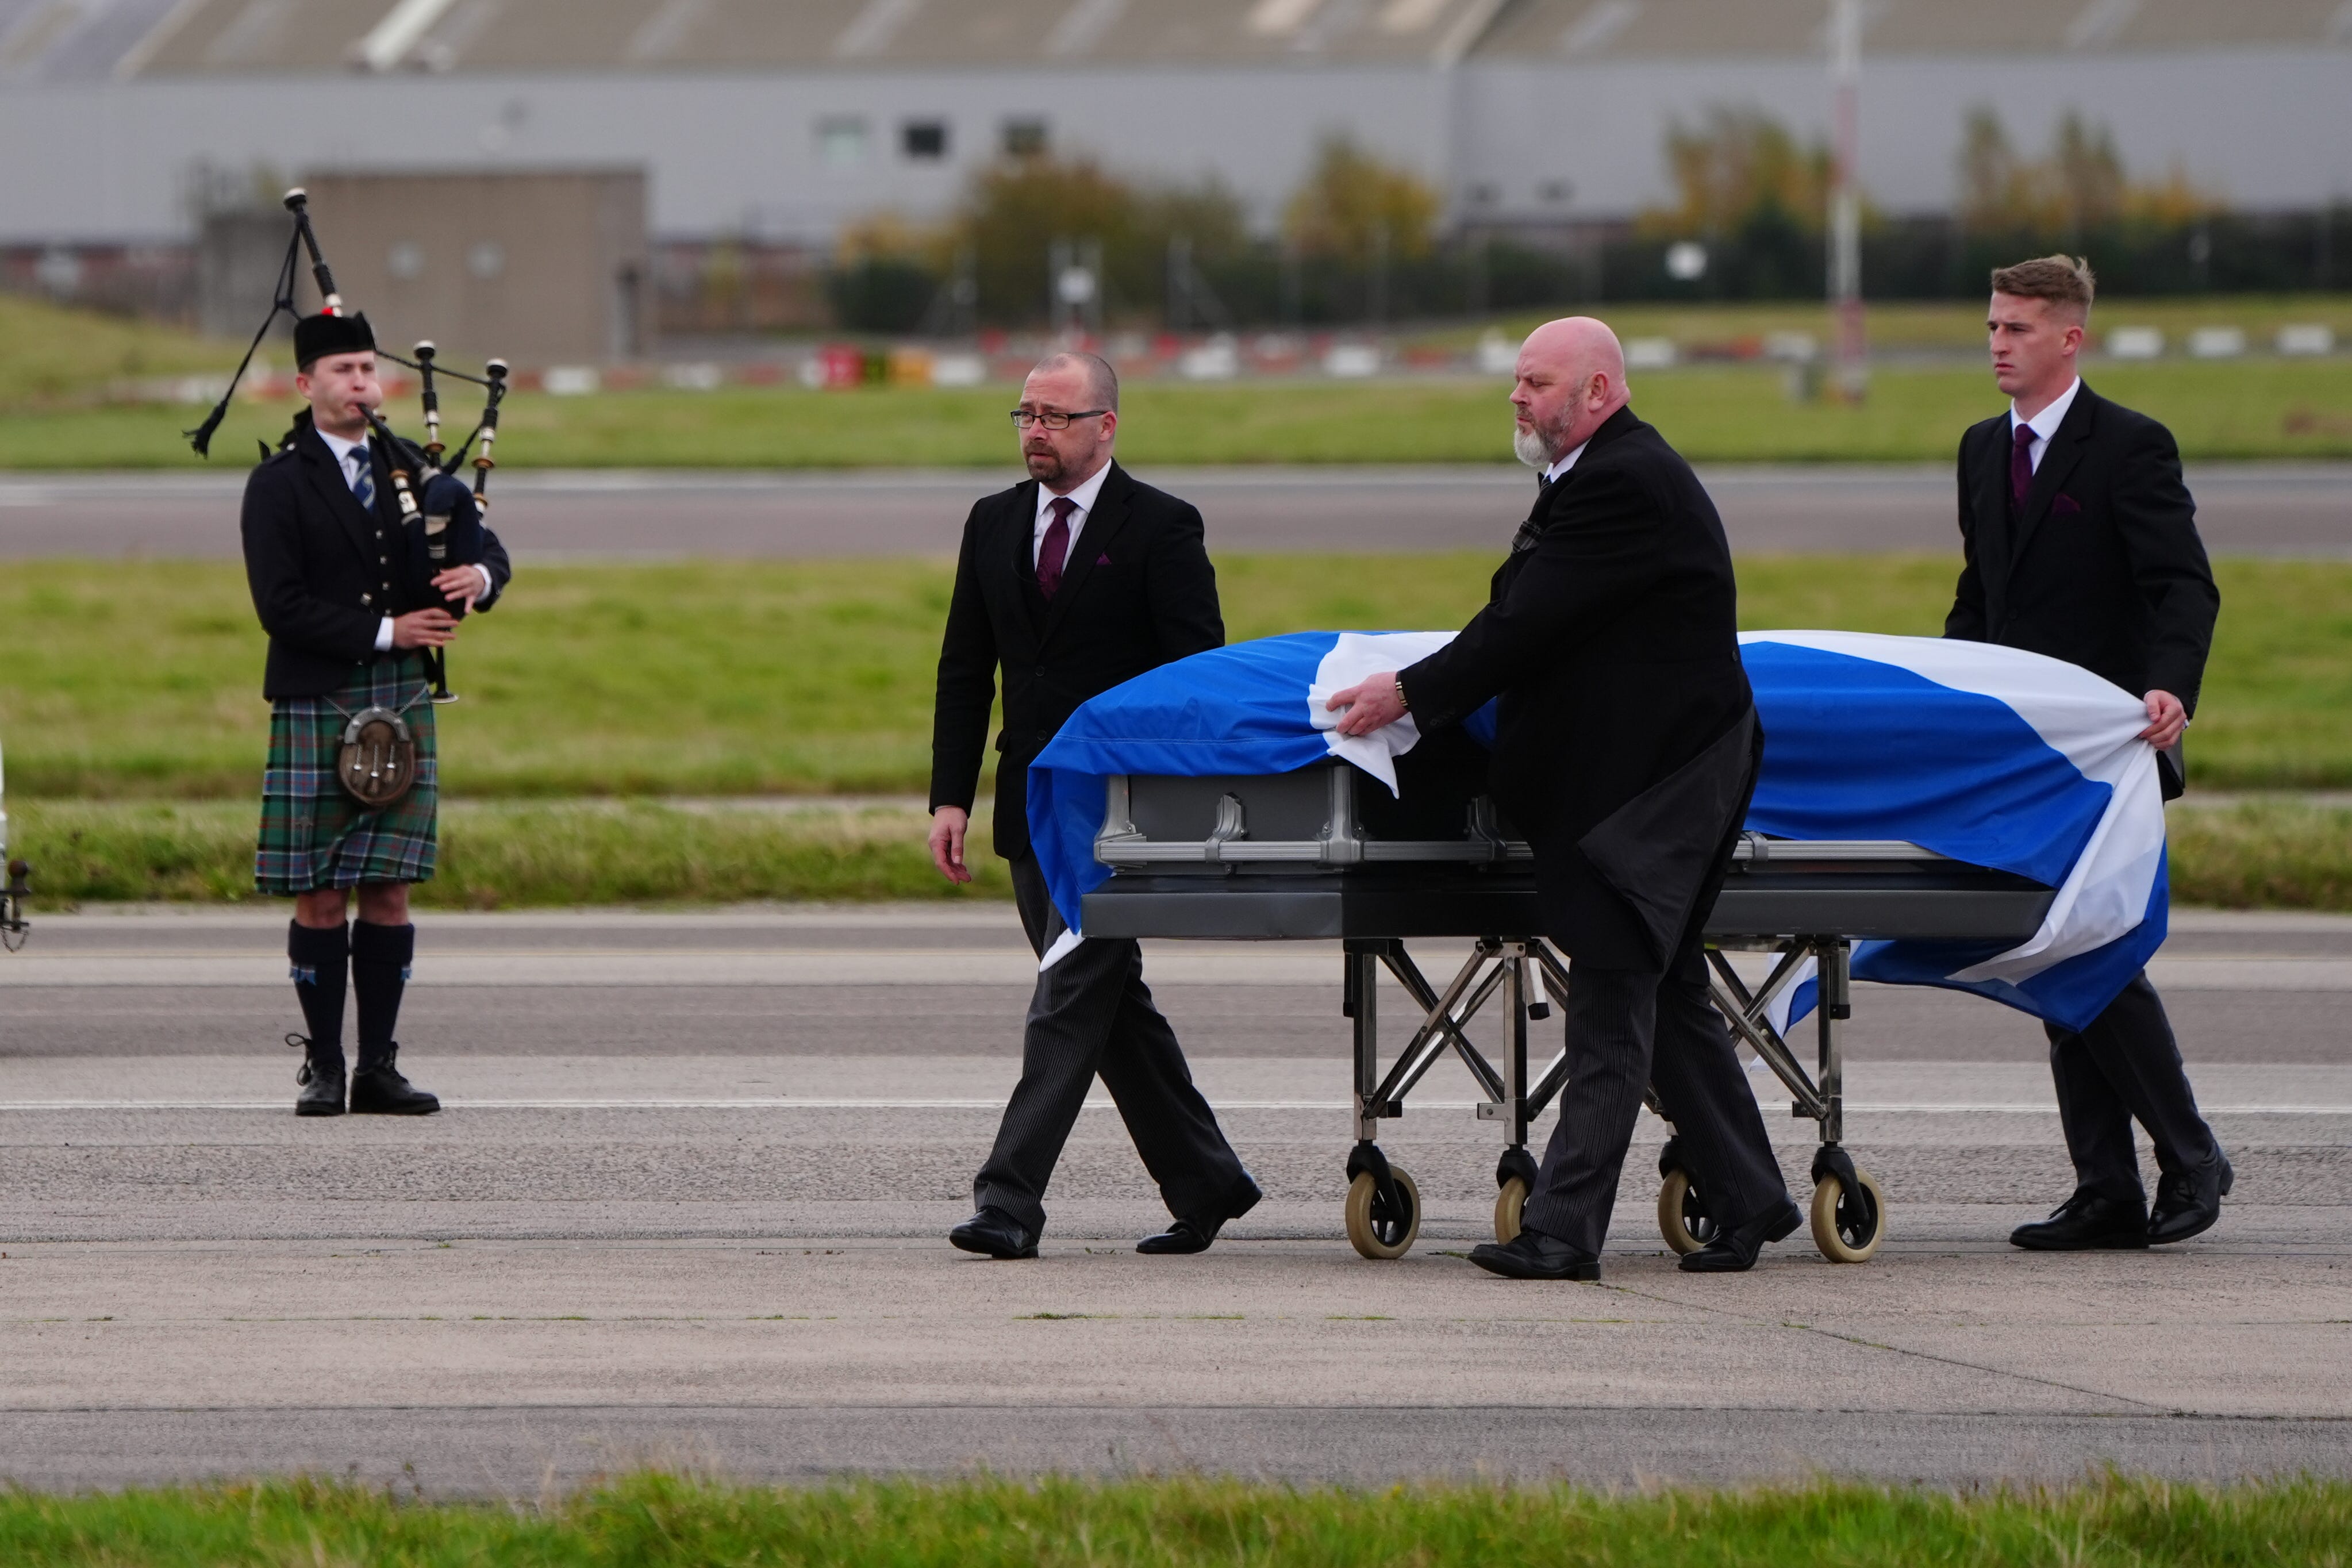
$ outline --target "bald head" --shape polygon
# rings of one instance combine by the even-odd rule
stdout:
[[[1516,412],[1515,451],[1528,465],[1545,469],[1588,440],[1595,430],[1629,400],[1622,351],[1615,333],[1601,320],[1572,316],[1544,323],[1526,338],[1517,360],[1512,402]]]

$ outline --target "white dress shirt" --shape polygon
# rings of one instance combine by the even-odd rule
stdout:
[[[1575,466],[1582,452],[1589,445],[1589,440],[1581,443],[1560,458],[1543,472],[1542,479],[1547,485],[1556,481]]]
[[[348,440],[314,426],[314,431],[339,462],[346,487],[354,487],[361,472],[368,468],[372,461],[369,443],[365,437],[357,441]],[[388,616],[382,618],[375,641],[375,652],[381,654],[392,651],[394,625],[394,618]],[[490,589],[490,576],[487,567],[473,563],[469,568],[477,574],[478,585],[467,602],[477,605]]]
[[[1076,508],[1070,515],[1063,564],[1066,571],[1071,555],[1107,478],[1110,463],[1107,460],[1093,475],[1066,493]],[[1041,483],[1033,532],[1033,566],[1041,557],[1046,533],[1054,518],[1053,503],[1058,498]]]
[[[361,473],[368,468],[371,462],[369,443],[365,437],[352,441],[314,426],[314,431],[338,461],[346,488],[354,487]],[[375,640],[375,650],[379,655],[392,650],[394,624],[392,616],[382,617]]]
[[[2051,440],[2059,427],[2082,385],[2077,376],[2063,394],[2030,421],[2019,421],[2014,400],[2011,408],[2012,446],[2014,442],[2014,432],[2021,424],[2032,430],[2034,437],[2029,447],[2029,459],[2032,468],[2036,472]]]

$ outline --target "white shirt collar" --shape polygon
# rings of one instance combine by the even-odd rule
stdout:
[[[2048,442],[2058,430],[2082,385],[2078,375],[2064,392],[2030,421],[2019,421],[2014,400],[2011,408],[2012,431],[2021,424],[2033,431],[2037,447]]]
[[[1546,469],[1542,477],[1547,483],[1555,481],[1573,468],[1589,444],[1589,440],[1581,443],[1560,458]]]
[[[1075,503],[1076,510],[1072,515],[1071,532],[1073,545],[1087,516],[1093,509],[1112,464],[1108,460],[1093,475],[1068,492],[1068,499]],[[1053,503],[1057,498],[1041,482],[1038,492],[1034,536],[1040,542],[1051,522]]]
[[[368,443],[364,436],[357,441],[348,440],[314,426],[314,432],[326,445],[341,467],[349,474],[352,468],[352,453],[359,452],[364,462]]]

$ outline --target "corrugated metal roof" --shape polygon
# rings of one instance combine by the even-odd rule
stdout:
[[[981,69],[1021,66],[1435,65],[1461,58],[1538,62],[1808,56],[1822,51],[1826,0],[0,0],[0,78],[308,73],[353,68],[366,47],[395,68],[494,72],[815,70],[830,68]],[[2329,0],[1868,0],[1866,49],[1890,55],[2208,49],[2251,46],[2352,47],[2352,5]]]

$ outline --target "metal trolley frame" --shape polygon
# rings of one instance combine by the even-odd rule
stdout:
[[[1493,1229],[1500,1241],[1515,1237],[1538,1170],[1528,1131],[1566,1084],[1565,1049],[1531,1074],[1528,1034],[1569,984],[1568,966],[1542,938],[1529,856],[1482,798],[1470,801],[1457,837],[1388,837],[1368,829],[1356,769],[1328,763],[1271,793],[1264,781],[1112,778],[1096,854],[1115,874],[1084,901],[1083,928],[1095,935],[1237,940],[1339,940],[1343,952],[1342,1012],[1352,1023],[1354,1143],[1347,1162],[1346,1233],[1365,1258],[1402,1258],[1418,1237],[1423,1209],[1413,1178],[1379,1148],[1379,1122],[1402,1115],[1408,1097],[1449,1052],[1478,1085],[1477,1118],[1503,1125]],[[1791,1114],[1818,1124],[1811,1216],[1814,1243],[1831,1261],[1861,1263],[1875,1254],[1885,1235],[1886,1203],[1873,1175],[1854,1163],[1844,1143],[1842,1026],[1851,1016],[1851,944],[1859,937],[2022,940],[2037,929],[2053,894],[2022,879],[1963,864],[1901,841],[1782,841],[1743,835],[1706,927],[1711,997],[1737,1039],[1767,1064],[1791,1094]],[[1661,1156],[1660,1232],[1677,1252],[1696,1251],[1714,1235],[1715,1223],[1671,1135]],[[1818,986],[1811,1065],[1770,1020],[1774,1003],[1803,979],[1811,959]],[[1386,969],[1419,1016],[1410,1037],[1383,1071],[1379,1041],[1378,974]],[[1433,984],[1407,949],[1411,940],[1467,937],[1472,950],[1443,988]],[[1729,957],[1741,950],[1771,954],[1768,974],[1751,986]],[[1499,1020],[1503,1039],[1490,1056],[1470,1036],[1480,1016]],[[1242,784],[1258,784],[1259,810],[1245,802]],[[1252,836],[1254,814],[1280,836]]]

